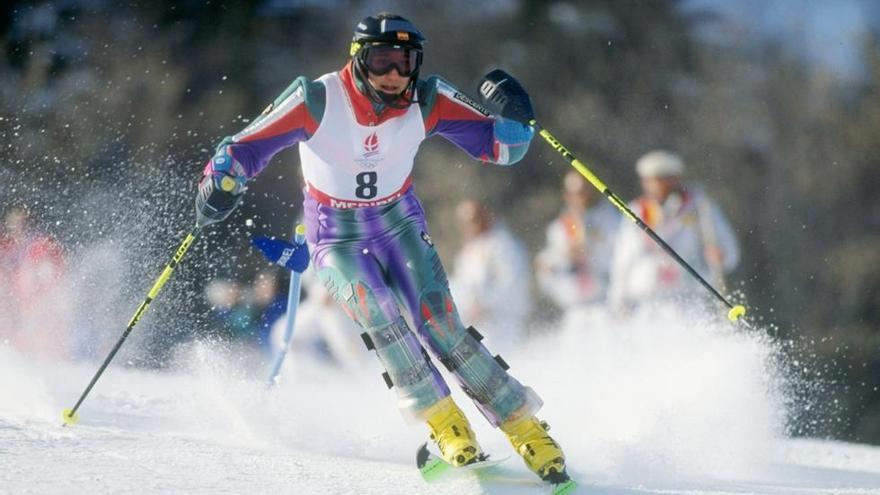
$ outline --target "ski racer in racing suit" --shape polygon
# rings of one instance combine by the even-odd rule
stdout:
[[[531,127],[492,115],[440,77],[419,78],[424,36],[408,20],[390,13],[365,18],[356,27],[351,49],[352,59],[341,69],[313,81],[300,76],[246,129],[222,141],[204,170],[196,205],[201,224],[224,220],[240,201],[247,180],[260,173],[279,150],[298,144],[305,183],[304,205],[307,245],[297,247],[300,256],[309,251],[318,276],[345,312],[362,327],[367,348],[375,351],[385,369],[384,380],[397,391],[400,407],[407,417],[426,422],[444,460],[456,466],[481,460],[484,456],[465,415],[450,397],[450,391],[423,345],[447,368],[491,424],[501,428],[532,471],[549,483],[567,482],[564,453],[547,432],[548,426],[534,416],[543,403],[536,393],[508,373],[506,362],[488,352],[477,331],[462,324],[448,287],[446,274],[429,235],[424,211],[412,184],[413,161],[423,139],[441,135],[477,160],[512,166],[524,156],[534,133]],[[414,324],[410,329],[402,310]]]

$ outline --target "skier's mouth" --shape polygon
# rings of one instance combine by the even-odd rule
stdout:
[[[382,84],[381,86],[380,84],[380,90],[387,93],[394,94],[398,94],[401,90],[399,86],[389,85]]]

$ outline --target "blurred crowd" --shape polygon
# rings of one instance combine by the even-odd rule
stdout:
[[[57,298],[66,269],[63,248],[54,238],[34,226],[26,208],[15,206],[5,212],[0,239],[0,306],[0,342],[8,343],[26,352],[54,355],[62,355],[66,350],[67,346],[65,327],[70,325],[64,305],[65,298]]]
[[[500,352],[519,345],[530,336],[529,317],[535,306],[532,287],[535,282],[541,295],[561,311],[561,321],[553,326],[560,328],[580,327],[586,330],[603,315],[625,318],[643,306],[665,304],[700,306],[712,304],[701,287],[660,247],[625,217],[574,169],[565,175],[561,185],[561,208],[557,217],[546,227],[545,246],[530,261],[530,254],[502,217],[487,204],[476,200],[464,200],[456,207],[456,222],[462,243],[452,263],[448,265],[450,285],[463,321],[480,329]],[[47,308],[45,296],[62,287],[66,269],[65,250],[54,238],[31,222],[27,209],[16,207],[6,211],[0,243],[0,275],[4,283],[0,311],[4,321],[0,338],[25,351],[53,355],[79,356],[76,337],[63,327],[71,324],[63,307]],[[724,213],[699,184],[685,180],[685,165],[680,155],[659,149],[640,157],[635,167],[643,193],[628,206],[705,278],[722,289],[727,275],[739,262],[738,242]],[[258,272],[251,278],[215,278],[204,287],[204,297],[209,309],[209,334],[223,341],[247,347],[268,356],[281,350],[287,310],[287,274],[273,266]],[[304,291],[295,321],[293,349],[339,365],[362,360],[360,330],[334,302],[309,270],[303,277]]]
[[[603,315],[626,318],[641,308],[660,305],[703,308],[713,303],[695,280],[636,225],[631,222],[577,172],[573,170],[565,175],[562,186],[563,205],[558,215],[546,229],[545,244],[530,266],[528,253],[503,220],[485,205],[472,201],[459,204],[458,215],[463,244],[454,262],[451,287],[464,320],[484,330],[503,345],[517,343],[526,337],[527,318],[532,307],[530,288],[533,272],[540,292],[563,312],[559,328],[581,327],[585,330]],[[684,180],[685,167],[680,155],[658,149],[641,157],[635,165],[643,193],[628,205],[703,277],[720,287],[724,286],[724,276],[737,266],[739,259],[738,242],[725,215],[699,184]]]

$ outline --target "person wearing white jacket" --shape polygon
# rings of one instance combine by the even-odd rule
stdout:
[[[523,339],[525,320],[531,308],[529,265],[525,247],[502,222],[496,221],[493,214],[486,206],[475,201],[463,201],[458,205],[456,213],[464,242],[455,259],[453,273],[450,279],[450,287],[462,317],[483,331],[497,349],[510,349]]]
[[[614,242],[621,219],[620,213],[608,202],[576,171],[570,171],[563,179],[564,206],[557,218],[546,229],[546,246],[537,256],[535,262],[538,285],[542,292],[564,311],[563,328],[572,324],[582,324],[596,311],[605,307]]]
[[[711,283],[723,286],[724,276],[737,266],[740,256],[739,246],[734,232],[719,206],[700,187],[683,182],[684,164],[680,156],[667,151],[657,150],[646,154],[638,160],[636,167],[644,194],[630,204],[631,209],[639,216],[685,260],[699,273]],[[626,222],[621,225],[615,244],[608,301],[616,312],[626,312],[646,303],[697,300],[702,293],[698,283],[652,240],[634,224]]]

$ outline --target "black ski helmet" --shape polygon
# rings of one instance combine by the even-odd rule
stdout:
[[[360,90],[375,103],[382,104],[397,108],[403,108],[413,103],[412,99],[405,95],[413,89],[418,78],[422,55],[423,44],[427,41],[424,36],[413,23],[399,15],[384,12],[363,18],[356,26],[350,47],[350,55],[353,60],[354,73],[359,82]],[[418,51],[417,66],[410,76],[410,81],[402,94],[391,99],[375,90],[368,80],[367,69],[365,60],[366,52],[370,46],[377,44],[386,44],[411,48]],[[397,104],[398,100],[402,100],[403,105]]]

